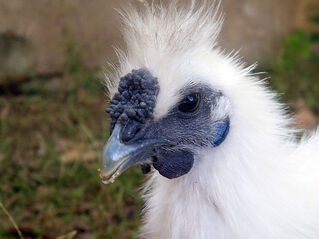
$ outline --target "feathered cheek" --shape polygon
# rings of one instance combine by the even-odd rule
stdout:
[[[157,156],[154,162],[153,163],[154,168],[159,171],[160,174],[165,177],[169,179],[171,179],[179,177],[186,174],[190,171],[192,167],[194,162],[194,158],[193,153],[186,151],[179,151],[175,152],[167,151],[161,149],[157,149]]]
[[[153,157],[153,165],[156,170],[158,170],[161,175],[169,179],[177,178],[186,174],[192,169],[194,161],[194,153],[190,151],[184,150],[170,150],[165,147],[160,147],[155,149],[156,153],[156,157]],[[210,144],[214,147],[218,147],[225,140],[227,136],[229,131],[230,123],[229,118],[216,123],[213,131],[213,135],[211,139]],[[205,136],[201,135],[199,139],[193,135],[189,137],[191,142],[195,143],[199,147],[206,147],[209,145],[209,141],[203,142],[200,139],[205,139]],[[177,141],[179,139],[174,139]]]

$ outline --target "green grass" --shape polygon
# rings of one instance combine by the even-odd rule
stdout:
[[[18,224],[25,238],[55,238],[74,230],[78,231],[78,235],[90,235],[94,238],[137,238],[141,206],[141,201],[138,195],[138,188],[142,184],[143,176],[138,168],[128,171],[113,184],[109,185],[102,185],[97,171],[100,166],[100,157],[103,146],[108,136],[109,117],[103,111],[107,105],[103,87],[98,79],[97,70],[84,70],[80,63],[69,58],[63,76],[49,80],[35,79],[21,86],[21,95],[5,95],[0,97],[0,199]],[[18,238],[18,234],[4,213],[0,210],[0,238]],[[74,56],[71,49],[69,55]]]
[[[282,50],[278,56],[271,65],[270,69],[267,69],[271,78],[270,82],[272,87],[283,95],[283,100],[287,102],[300,98],[304,99],[311,110],[316,113],[319,113],[319,107],[318,103],[319,99],[319,52],[315,50],[318,46],[319,39],[317,33],[308,34],[302,31],[298,31],[287,36],[285,39]]]

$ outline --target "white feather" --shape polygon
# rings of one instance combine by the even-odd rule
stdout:
[[[299,239],[319,239],[319,133],[314,133],[297,142],[294,130],[288,127],[293,120],[286,113],[283,105],[278,102],[275,94],[267,89],[262,80],[258,79],[256,75],[250,73],[253,67],[245,68],[241,61],[220,51],[215,44],[221,26],[222,18],[216,9],[219,4],[213,4],[209,1],[201,1],[201,7],[197,8],[196,1],[187,1],[188,5],[175,0],[165,8],[155,4],[147,5],[142,9],[130,8],[122,13],[125,25],[124,36],[127,47],[126,51],[119,51],[120,68],[110,80],[111,92],[115,92],[119,76],[124,75],[134,69],[145,67],[158,78],[160,89],[154,114],[157,119],[166,115],[170,108],[178,102],[180,89],[186,85],[202,82],[222,92],[228,98],[221,101],[215,117],[221,117],[227,113],[230,117],[231,124],[229,134],[225,141],[218,147],[198,152],[194,167],[188,174],[177,179],[169,180],[154,172],[145,186],[144,197],[146,201],[141,236],[148,239]]]

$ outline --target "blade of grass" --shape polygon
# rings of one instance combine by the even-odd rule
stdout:
[[[24,239],[24,238],[19,228],[14,219],[4,206],[2,202],[0,200],[0,206],[4,213],[6,214],[10,221],[12,223],[20,238],[20,239]]]

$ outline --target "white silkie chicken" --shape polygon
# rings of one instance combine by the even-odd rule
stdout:
[[[127,47],[125,51],[118,51],[120,65],[113,76],[108,79],[111,101],[111,106],[107,111],[112,115],[111,136],[104,149],[101,176],[105,183],[112,181],[120,174],[132,165],[140,164],[144,173],[154,167],[144,190],[145,204],[143,226],[141,230],[141,237],[146,239],[319,239],[319,137],[318,133],[305,137],[299,142],[295,135],[296,131],[288,127],[292,121],[285,111],[284,106],[277,102],[276,95],[265,86],[265,82],[251,72],[254,66],[245,68],[237,56],[227,55],[216,46],[216,38],[221,28],[222,18],[211,1],[201,1],[199,7],[195,1],[183,1],[173,0],[165,8],[161,5],[147,4],[138,9],[131,7],[122,12],[124,23],[124,37]]]

